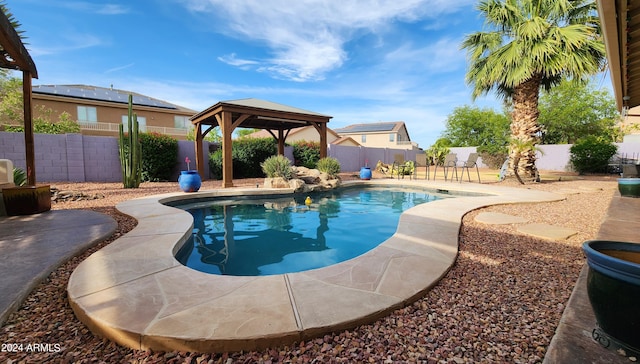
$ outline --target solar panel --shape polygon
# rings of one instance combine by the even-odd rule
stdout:
[[[392,131],[395,127],[397,123],[383,123],[363,124],[359,124],[348,126],[344,128],[335,130],[337,132],[350,133],[369,132]]]
[[[122,103],[128,104],[128,96],[130,92],[114,89],[80,85],[38,85],[33,87],[33,93],[47,94],[70,97],[102,101]],[[159,100],[143,95],[131,93],[133,96],[133,104],[137,105],[171,109],[178,109],[175,105]]]

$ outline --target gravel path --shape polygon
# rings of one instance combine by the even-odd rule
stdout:
[[[453,268],[424,298],[371,324],[311,340],[257,352],[206,354],[178,352],[147,352],[128,349],[94,336],[74,316],[66,298],[66,286],[70,273],[83,259],[136,226],[134,220],[117,212],[113,206],[118,202],[137,196],[176,191],[176,183],[144,183],[140,189],[123,190],[120,183],[53,184],[62,190],[68,189],[105,197],[93,200],[70,201],[53,204],[52,209],[85,208],[109,214],[118,221],[119,227],[112,238],[64,264],[32,292],[19,310],[11,316],[0,330],[0,343],[30,343],[59,344],[59,352],[0,353],[0,363],[127,363],[349,363],[353,362],[392,363],[416,362],[425,363],[540,363],[544,356],[585,259],[581,250],[582,242],[595,237],[616,187],[615,179],[581,180],[529,184],[520,187],[567,193],[574,190],[563,202],[495,206],[471,212],[464,217],[461,231],[459,256]],[[529,222],[547,223],[574,229],[580,232],[564,241],[547,241],[525,236],[517,232],[515,225],[486,225],[475,222],[473,218],[482,211],[500,212],[527,218]],[[236,185],[255,185],[263,180],[239,180]],[[219,187],[219,182],[205,181],[203,189]],[[502,182],[518,187],[514,182]],[[346,174],[342,178],[355,178]]]

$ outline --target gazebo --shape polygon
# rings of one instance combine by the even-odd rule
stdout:
[[[25,144],[27,175],[27,185],[36,186],[35,164],[34,139],[32,121],[32,108],[31,104],[32,94],[32,78],[38,78],[36,66],[13,26],[10,20],[3,11],[0,11],[0,67],[22,71],[23,75],[24,126]]]
[[[237,127],[260,129],[266,129],[278,142],[278,154],[283,156],[285,142],[290,130],[311,125],[317,130],[320,136],[320,158],[327,157],[327,123],[333,117],[268,101],[252,98],[238,100],[221,101],[190,118],[195,128],[196,136],[195,149],[197,170],[201,177],[204,178],[204,164],[206,160],[203,149],[202,139],[216,126],[220,126],[222,138],[223,172],[223,188],[233,187],[232,150],[232,133]],[[208,127],[203,131],[203,125]]]

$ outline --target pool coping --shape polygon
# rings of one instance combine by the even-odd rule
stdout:
[[[174,259],[174,255],[191,234],[193,219],[188,212],[162,204],[195,198],[252,195],[294,194],[290,189],[232,188],[190,193],[171,193],[126,201],[117,205],[118,210],[137,219],[139,223],[134,229],[81,262],[70,277],[67,289],[70,303],[77,317],[95,333],[132,349],[165,351],[214,352],[256,350],[306,339],[371,322],[419,299],[449,271],[457,256],[459,231],[463,215],[477,208],[498,204],[554,201],[561,200],[565,196],[548,192],[470,183],[409,180],[376,179],[371,181],[347,181],[341,185],[414,186],[433,189],[482,193],[488,195],[437,200],[413,207],[401,214],[396,233],[376,248],[358,257],[327,267],[301,272],[270,276],[244,277],[212,275],[187,268]]]

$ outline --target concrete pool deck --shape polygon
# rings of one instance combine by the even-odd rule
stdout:
[[[89,257],[79,265],[70,277],[68,288],[69,301],[78,318],[94,332],[128,347],[139,349],[215,352],[259,349],[305,339],[370,322],[414,301],[442,278],[454,263],[458,252],[458,237],[462,218],[467,212],[481,207],[498,204],[554,201],[564,199],[563,195],[539,191],[469,183],[405,180],[375,180],[370,182],[350,181],[342,185],[415,186],[433,189],[482,193],[489,195],[439,200],[411,208],[402,214],[395,234],[376,248],[356,258],[324,268],[282,275],[247,277],[211,275],[187,268],[175,260],[174,254],[191,235],[193,220],[190,213],[161,204],[186,199],[243,195],[263,195],[289,193],[293,191],[258,188],[233,188],[187,194],[177,193],[153,196],[124,202],[116,207],[121,211],[136,218],[139,224],[130,232]]]

